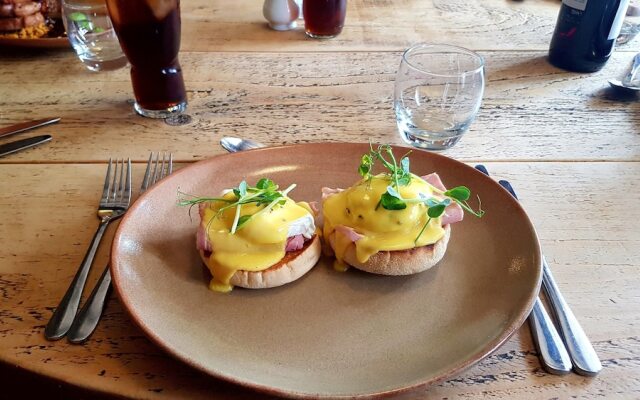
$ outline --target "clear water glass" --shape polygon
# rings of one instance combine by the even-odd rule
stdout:
[[[118,69],[127,65],[127,60],[121,49],[110,19],[105,2],[97,0],[62,0],[62,7],[63,21],[68,38],[79,58],[89,70],[97,71]]]
[[[416,147],[433,150],[443,150],[454,146],[466,132],[478,113],[484,90],[484,62],[482,57],[472,51],[456,46],[436,44],[417,44],[404,52],[396,78],[394,92],[394,105],[399,133],[405,142]]]

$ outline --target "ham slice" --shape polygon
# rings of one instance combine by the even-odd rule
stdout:
[[[420,177],[423,179],[428,183],[438,189],[442,191],[446,191],[447,190],[437,173],[433,173]]]
[[[350,240],[354,242],[364,237],[364,236],[356,232],[353,228],[342,225],[338,225],[334,227],[335,232],[342,234]]]
[[[201,219],[204,218],[204,214],[205,210],[209,205],[209,203],[200,203],[198,204],[199,214]]]
[[[303,248],[304,246],[305,238],[301,235],[297,235],[290,237],[287,239],[287,243],[285,249],[286,252],[289,252],[299,250]]]
[[[314,214],[315,215],[317,216],[318,215],[320,210],[319,209],[318,204],[316,201],[312,201],[308,203]]]
[[[452,224],[458,222],[462,221],[464,216],[464,211],[460,205],[454,202],[452,202],[445,210],[444,214],[442,216],[442,225]]]
[[[208,253],[212,252],[212,248],[210,243],[207,239],[207,236],[203,224],[200,224],[197,230],[196,241],[198,251],[199,250],[201,250],[207,253]]]
[[[321,189],[322,193],[322,200],[324,200],[332,195],[343,191],[345,189],[335,188],[336,189],[332,188],[324,187]]]

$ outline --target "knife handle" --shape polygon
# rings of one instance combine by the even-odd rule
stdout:
[[[550,373],[558,375],[563,375],[571,372],[572,364],[570,358],[549,315],[539,299],[537,297],[534,306],[529,318],[529,322],[534,343],[538,351],[540,360],[545,370]]]

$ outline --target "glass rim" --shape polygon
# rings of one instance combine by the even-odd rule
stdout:
[[[454,45],[438,43],[419,43],[411,46],[403,52],[402,59],[409,67],[417,71],[434,76],[443,77],[459,77],[480,72],[485,66],[484,58],[482,56],[475,52],[466,48]],[[417,66],[410,62],[408,58],[412,53],[419,49],[438,48],[438,47],[453,50],[457,53],[470,56],[477,61],[479,65],[475,68],[456,73],[446,74],[433,72]]]

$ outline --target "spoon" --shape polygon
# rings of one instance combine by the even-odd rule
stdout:
[[[633,59],[633,63],[631,69],[628,74],[624,77],[622,81],[614,79],[609,80],[609,84],[614,88],[618,89],[625,92],[629,94],[634,93],[640,91],[640,87],[632,84],[636,74],[640,68],[640,53],[637,53]]]
[[[223,137],[220,141],[220,145],[226,150],[231,153],[236,152],[264,147],[266,147],[265,145],[248,139],[244,139],[233,137]]]

